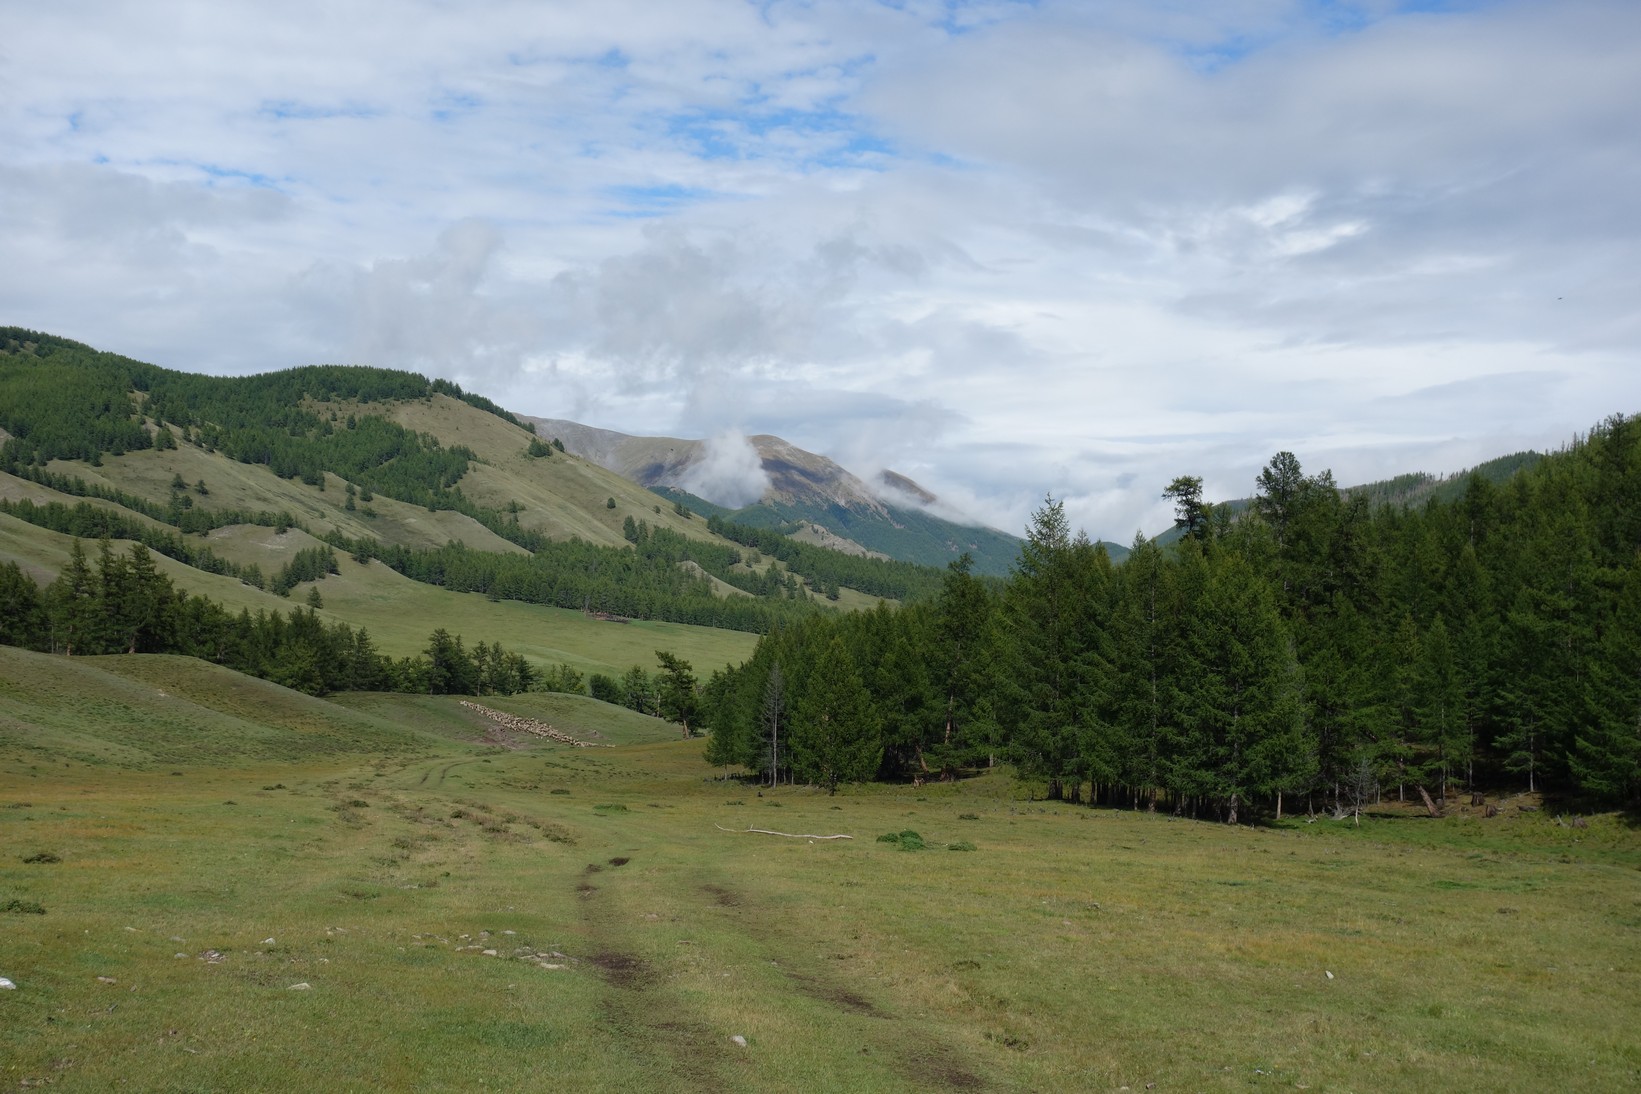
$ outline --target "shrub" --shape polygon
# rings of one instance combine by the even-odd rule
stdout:
[[[926,844],[920,834],[913,830],[907,829],[897,833],[887,833],[877,837],[877,842],[896,844],[901,850],[910,851],[922,850],[926,848]]]
[[[36,914],[43,915],[46,911],[44,907],[36,902],[19,900],[15,898],[0,904],[0,912],[19,914]]]
[[[21,860],[26,864],[56,864],[62,861],[60,856],[50,851],[41,851],[25,857]]]
[[[952,851],[974,851],[978,849],[975,844],[966,840],[950,843],[947,848]]]

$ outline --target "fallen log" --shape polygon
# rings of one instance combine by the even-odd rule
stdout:
[[[715,827],[722,831],[743,834],[753,833],[774,835],[790,838],[801,838],[815,840],[853,839],[851,835],[843,834],[825,835],[788,833],[771,830],[750,827],[744,830],[729,829],[715,823]]]

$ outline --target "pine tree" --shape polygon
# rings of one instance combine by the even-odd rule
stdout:
[[[667,651],[657,650],[656,655],[661,667],[658,703],[661,717],[680,725],[684,738],[692,735],[692,726],[699,708],[696,679],[690,663]]]
[[[971,574],[972,560],[966,553],[950,565],[933,612],[925,655],[928,691],[917,697],[923,732],[916,743],[919,765],[923,771],[937,771],[943,780],[954,778],[959,768],[973,760],[978,750],[991,741],[996,728],[992,699],[999,648],[994,606],[984,585]]]
[[[1120,780],[1134,791],[1136,808],[1142,800],[1154,812],[1159,791],[1165,786],[1165,734],[1170,712],[1166,699],[1172,688],[1170,680],[1171,632],[1167,624],[1173,613],[1172,571],[1156,544],[1137,534],[1129,555],[1118,574],[1117,600],[1113,615],[1111,653],[1113,686],[1110,701],[1111,723],[1120,730]]]
[[[1591,665],[1591,685],[1570,761],[1571,770],[1580,787],[1596,800],[1627,805],[1641,799],[1641,566],[1631,566],[1625,573],[1615,608],[1605,627]]]
[[[791,719],[791,740],[795,774],[820,784],[833,794],[842,781],[865,781],[877,771],[883,750],[877,717],[855,664],[841,637],[834,636],[820,653]]]
[[[44,602],[40,589],[31,578],[24,574],[17,562],[9,562],[0,567],[0,644],[43,650],[47,644],[48,634]]]
[[[98,590],[80,540],[76,538],[72,543],[69,561],[59,576],[46,590],[46,602],[52,630],[52,648],[70,656],[80,653],[95,652],[95,633],[98,621]]]
[[[1424,744],[1434,750],[1434,770],[1439,788],[1439,797],[1446,798],[1450,781],[1469,768],[1470,735],[1465,714],[1466,697],[1457,656],[1443,617],[1438,614],[1422,639],[1418,687],[1418,715]]]

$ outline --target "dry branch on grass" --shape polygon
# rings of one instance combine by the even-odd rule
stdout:
[[[720,825],[714,824],[721,831],[743,834],[753,833],[774,835],[790,838],[799,838],[815,840],[853,839],[852,835],[842,834],[825,835],[809,834],[796,834],[756,828],[749,828],[742,830],[727,829]]]

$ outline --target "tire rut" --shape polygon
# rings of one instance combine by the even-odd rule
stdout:
[[[922,1028],[914,1033],[902,1023],[902,1018],[848,985],[820,973],[795,965],[791,955],[803,952],[803,941],[769,927],[770,917],[757,915],[748,896],[723,884],[705,883],[698,888],[711,902],[709,913],[733,919],[742,936],[753,941],[798,993],[829,1006],[860,1022],[858,1029],[876,1059],[889,1061],[888,1066],[903,1083],[942,1090],[988,1090],[994,1085],[976,1071],[963,1053],[948,1046]]]
[[[607,987],[600,1005],[603,1029],[637,1058],[649,1062],[659,1074],[666,1074],[668,1090],[716,1092],[743,1086],[721,1066],[727,1061],[722,1035],[694,1020],[671,998],[666,986],[666,969],[632,950],[623,939],[611,903],[619,900],[619,883],[614,877],[600,877],[601,885],[594,885],[588,878],[602,874],[605,867],[590,863],[573,884],[590,951],[586,960]],[[611,866],[625,865],[630,859],[611,860]]]

